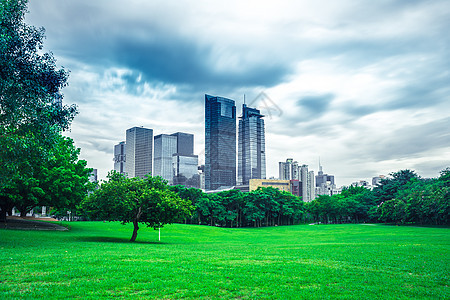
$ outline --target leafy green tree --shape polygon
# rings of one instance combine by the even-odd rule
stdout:
[[[50,151],[54,146],[62,130],[67,129],[76,114],[76,106],[62,106],[62,95],[59,91],[67,85],[68,72],[57,68],[55,59],[51,53],[43,53],[44,28],[38,29],[23,22],[27,7],[27,0],[9,0],[0,2],[0,143],[2,147],[0,154],[0,192],[1,218],[6,218],[6,211],[10,211],[12,205],[10,197],[3,196],[8,192],[15,189],[19,186],[20,191],[28,197],[34,197],[40,193],[36,188],[32,179],[34,174],[33,165],[37,162],[47,160]]]
[[[119,221],[123,224],[132,222],[134,227],[132,236],[130,240],[132,243],[136,240],[139,223],[144,223],[147,227],[160,228],[167,224],[182,220],[190,216],[194,208],[190,201],[181,199],[176,194],[168,188],[167,182],[158,176],[154,177],[148,175],[145,179],[139,178],[128,178],[114,171],[108,174],[108,181],[102,183],[98,189],[87,197],[82,203],[80,207],[91,219],[113,221]]]
[[[81,150],[75,148],[71,139],[63,136],[59,136],[57,143],[49,153],[49,157],[45,160],[40,160],[30,165],[27,169],[33,171],[26,175],[18,173],[13,173],[7,188],[2,189],[1,198],[11,206],[15,206],[20,212],[21,216],[25,216],[32,209],[37,206],[50,206],[56,209],[65,210],[74,210],[86,195],[88,190],[92,189],[92,183],[89,182],[90,173],[92,169],[86,168],[86,161],[77,159]]]
[[[373,191],[377,204],[381,204],[383,202],[394,199],[399,191],[404,188],[411,180],[415,180],[419,178],[417,174],[413,171],[406,169],[390,174],[391,178],[382,179],[380,183]]]

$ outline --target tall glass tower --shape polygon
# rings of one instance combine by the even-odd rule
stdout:
[[[265,139],[265,135],[263,115],[256,108],[250,108],[243,104],[242,116],[241,116],[239,121],[238,154],[238,184],[248,185],[250,179],[266,179]]]
[[[166,180],[167,180],[169,184],[173,184],[173,173],[172,158],[173,154],[177,152],[177,137],[172,135],[161,134],[154,137],[154,166],[153,176],[160,176]]]
[[[235,101],[230,99],[215,96],[205,95],[205,190],[215,190],[222,186],[236,186],[236,110]]]
[[[148,174],[152,172],[152,163],[153,141],[153,130],[141,127],[134,127],[126,130],[126,159],[125,170],[129,178],[130,177],[139,177],[144,178]]]

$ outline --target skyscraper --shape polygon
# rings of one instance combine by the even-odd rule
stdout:
[[[194,151],[194,136],[195,135],[186,133],[180,132],[176,132],[178,133],[171,134],[171,136],[175,136],[177,139],[177,147],[175,153],[182,155],[193,155]]]
[[[244,185],[248,185],[250,179],[265,179],[266,175],[265,144],[265,136],[263,115],[256,109],[247,107],[246,104],[243,104],[242,116],[240,117],[239,124],[238,149],[238,184]]]
[[[134,127],[126,130],[126,159],[125,170],[129,178],[130,177],[139,177],[144,178],[147,174],[152,172],[152,162],[153,140],[153,130],[141,127]]]
[[[173,155],[172,159],[173,171],[173,185],[183,185],[187,187],[191,187],[200,188],[200,176],[198,173],[198,155],[183,155],[178,153]]]
[[[230,99],[215,96],[205,95],[205,189],[210,190],[217,189],[222,186],[236,186],[236,110],[235,101]]]
[[[298,162],[293,160],[292,158],[288,158],[287,160],[286,158],[286,162],[279,162],[279,179],[282,180],[301,180],[301,176],[300,175]]]
[[[114,159],[113,157],[114,163],[114,170],[119,173],[121,174],[125,174],[126,154],[126,145],[125,141],[123,141],[118,144],[114,146]]]
[[[282,180],[291,180],[292,178],[291,174],[292,172],[292,166],[293,160],[292,158],[288,158],[287,160],[286,158],[286,162],[279,162],[279,179]]]
[[[314,200],[316,198],[315,189],[315,180],[314,171],[309,171],[309,176],[308,181],[309,179],[309,185],[310,201]]]
[[[167,180],[169,184],[173,184],[173,175],[172,157],[177,151],[177,137],[172,135],[161,134],[154,137],[154,159],[153,176],[160,176],[166,180]]]
[[[300,178],[302,189],[301,187],[302,194],[301,194],[303,202],[307,202],[311,201],[310,197],[309,178],[308,165],[304,165],[306,164],[303,165],[299,167],[300,174]]]
[[[200,188],[200,177],[198,173],[198,156],[194,154],[194,136],[195,135],[181,132],[178,132],[171,135],[177,138],[177,144],[176,153],[174,153],[172,157],[173,175],[173,185],[184,185],[187,187],[193,187]]]

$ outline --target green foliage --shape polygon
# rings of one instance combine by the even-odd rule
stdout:
[[[67,232],[0,230],[0,263],[2,267],[0,274],[0,299],[111,299],[115,298],[128,299],[450,299],[450,259],[449,228],[372,225],[284,226],[260,228],[224,228],[175,224],[166,226],[161,230],[162,242],[158,242],[158,233],[151,230],[141,230],[138,242],[129,244],[129,233],[133,226],[112,222],[63,222],[72,229]]]
[[[12,175],[7,185],[0,189],[0,205],[4,210],[11,209],[15,206],[19,210],[23,216],[32,209],[37,206],[50,206],[57,210],[75,210],[76,207],[92,188],[92,184],[89,181],[89,176],[92,169],[86,168],[86,161],[77,159],[81,149],[75,148],[71,139],[63,136],[59,136],[58,140],[51,150],[46,160],[33,161],[27,169],[26,167],[22,174],[22,169]]]
[[[195,207],[195,211],[191,218],[185,220],[185,223],[194,224],[200,224],[225,227],[243,227],[252,226],[256,227],[293,224],[298,223],[303,219],[303,203],[299,197],[295,196],[288,192],[282,192],[277,189],[271,187],[261,188],[248,193],[244,193],[238,190],[230,190],[217,193],[206,194],[198,189],[176,186],[169,188],[178,194],[182,199],[189,199]]]
[[[193,209],[190,201],[178,197],[175,192],[171,191],[166,182],[159,176],[148,176],[144,179],[140,178],[128,178],[121,174],[114,171],[108,174],[108,181],[102,183],[98,189],[87,197],[82,203],[80,208],[85,212],[88,217],[94,220],[121,221],[123,225],[130,222],[134,224],[134,229],[131,241],[135,241],[137,235],[138,223],[144,223],[147,227],[160,228],[167,224],[179,221],[190,216]]]
[[[381,184],[371,191],[362,187],[351,187],[343,189],[341,194],[332,196],[322,195],[306,205],[307,211],[314,221],[326,223],[371,222],[383,222],[401,224],[412,223],[442,225],[449,224],[450,218],[450,169],[448,168],[441,172],[440,178],[430,179],[421,179],[414,171],[404,170],[391,174],[390,178],[382,180]]]
[[[36,165],[45,164],[55,152],[54,148],[60,138],[61,131],[68,129],[70,124],[77,112],[76,106],[63,106],[60,90],[67,85],[68,71],[57,68],[55,59],[51,53],[42,53],[44,33],[44,28],[38,29],[23,22],[27,7],[27,0],[6,0],[0,2],[0,144],[3,148],[0,152],[0,199],[1,218],[5,218],[7,212],[17,203],[24,209],[28,209],[28,204],[39,202],[43,191],[36,179]],[[4,194],[11,194],[11,190],[20,192],[13,201]]]

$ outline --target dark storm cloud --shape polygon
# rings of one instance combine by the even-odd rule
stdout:
[[[146,20],[126,17],[115,10],[112,15],[107,15],[95,4],[82,3],[67,3],[61,7],[61,12],[54,9],[46,13],[54,13],[55,19],[47,18],[44,23],[48,24],[49,34],[57,36],[48,46],[52,49],[62,49],[61,52],[66,58],[85,63],[91,67],[104,68],[111,66],[130,69],[134,72],[141,74],[143,81],[152,82],[156,81],[180,85],[186,84],[202,89],[216,87],[237,88],[241,87],[260,86],[270,87],[282,82],[283,78],[292,71],[290,66],[273,59],[262,56],[258,59],[246,60],[246,54],[252,50],[244,49],[244,53],[233,52],[220,54],[214,53],[214,44],[201,45],[196,38],[202,34],[193,32],[186,37],[179,34],[179,28],[182,24],[164,22],[164,16]],[[228,55],[241,54],[238,65],[233,67],[219,67],[222,59],[226,60]],[[44,5],[33,1],[32,8],[34,13],[33,17],[38,18],[39,11],[45,10]],[[227,37],[221,37],[220,43],[227,45]],[[70,17],[70,22],[61,16]]]
[[[265,62],[249,63],[243,62],[238,69],[231,69],[217,70],[211,47],[202,47],[194,42],[175,38],[171,39],[163,38],[152,41],[140,41],[129,35],[125,37],[118,37],[111,51],[111,59],[120,65],[141,72],[147,81],[162,81],[175,84],[187,84],[195,86],[221,86],[236,87],[262,85],[271,86],[281,82],[284,76],[289,73],[289,67]]]

